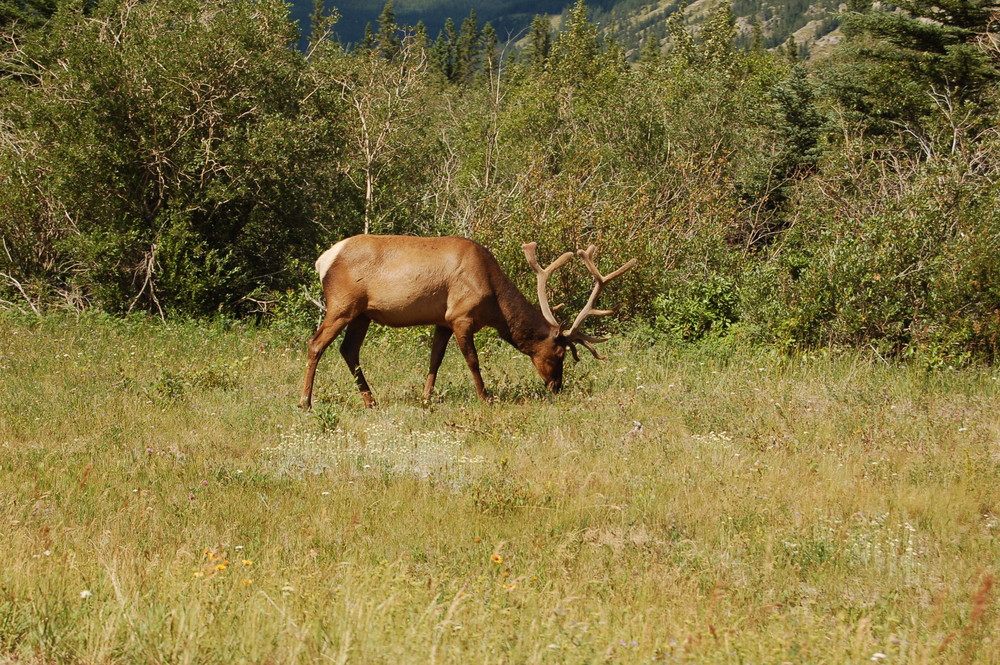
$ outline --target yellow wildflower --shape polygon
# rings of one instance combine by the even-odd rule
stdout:
[[[244,578],[241,583],[244,585],[250,585],[254,582],[253,581],[252,579]]]
[[[491,557],[492,562],[496,564],[500,564],[503,562],[503,558],[500,554],[496,553],[494,553]]]
[[[240,563],[245,566],[251,566],[253,563],[253,561],[251,560],[245,559]]]

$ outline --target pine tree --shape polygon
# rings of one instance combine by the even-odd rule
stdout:
[[[642,45],[639,57],[639,62],[643,64],[653,66],[659,63],[661,59],[660,39],[651,29]]]
[[[809,80],[806,67],[800,62],[792,66],[788,80],[783,84],[776,86],[772,94],[776,101],[785,121],[779,131],[785,145],[781,160],[786,166],[787,175],[816,163],[819,155],[818,144],[823,118],[814,102],[815,94]]]
[[[334,28],[340,16],[335,7],[327,10],[325,0],[314,0],[313,10],[309,17],[310,33],[308,42],[307,57],[325,43],[336,43],[336,38],[334,34]]]
[[[535,71],[543,70],[550,54],[552,39],[550,21],[548,17],[543,15],[536,15],[531,24],[527,48],[525,53],[525,57]]]
[[[393,0],[388,0],[385,5],[378,19],[378,33],[376,37],[376,43],[379,53],[385,58],[389,60],[395,59],[399,54],[401,47],[401,40],[398,34],[398,25],[396,24],[395,15],[393,8]]]
[[[447,80],[451,74],[450,47],[443,32],[439,32],[439,35],[430,48],[429,57],[429,66],[430,70],[437,73]]]
[[[794,36],[790,36],[784,45],[784,53],[787,59],[792,62],[795,62],[799,60],[799,48]]]
[[[484,26],[480,38],[479,48],[482,59],[483,70],[489,79],[493,79],[499,71],[499,59],[497,50],[499,41],[497,34],[491,23],[487,22]]]
[[[750,47],[750,52],[757,54],[762,54],[765,50],[763,32],[760,21],[756,13],[752,18],[751,22],[752,32],[752,39]]]
[[[15,24],[26,27],[36,27],[42,24],[56,12],[58,6],[56,0],[1,0],[0,5],[0,27],[10,26]]]
[[[904,0],[894,3],[896,8],[884,7],[874,8],[865,0],[853,0],[843,24],[847,41],[839,53],[841,60],[831,71],[827,83],[844,105],[869,119],[877,131],[894,131],[894,122],[917,123],[933,109],[932,93],[949,95],[955,102],[983,105],[989,103],[990,92],[1000,78],[997,66],[977,43],[983,36],[990,34],[994,3],[989,0]]]
[[[360,49],[371,51],[375,50],[376,42],[376,37],[370,22],[366,24],[363,38],[359,46]]]
[[[412,40],[413,46],[418,53],[428,53],[430,49],[428,33],[426,26],[422,20],[418,20],[416,26],[414,26]]]
[[[475,10],[473,9],[468,17],[462,23],[455,46],[455,63],[453,80],[460,84],[470,84],[478,66],[478,48],[480,34]]]
[[[443,34],[443,38],[444,64],[445,62],[444,72],[448,80],[454,82],[456,71],[456,49],[458,36],[454,20],[449,16],[445,22]]]

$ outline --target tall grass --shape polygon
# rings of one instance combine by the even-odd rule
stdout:
[[[585,361],[567,368],[567,389],[557,397],[545,394],[528,361],[495,339],[481,339],[481,361],[497,404],[478,404],[462,357],[450,349],[431,405],[419,403],[430,339],[424,331],[373,332],[362,353],[380,407],[365,411],[334,348],[320,365],[314,413],[296,410],[307,337],[226,324],[170,324],[89,316],[0,319],[0,662],[178,663],[291,662],[381,663],[806,662],[999,663],[996,591],[1000,510],[1000,373],[987,367],[934,373],[857,354],[779,357],[744,348],[662,348],[624,337],[611,343],[609,362]]]

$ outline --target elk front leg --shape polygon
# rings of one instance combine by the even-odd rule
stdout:
[[[307,369],[303,388],[299,404],[300,408],[307,410],[311,409],[311,400],[315,373],[319,361],[329,344],[334,340],[349,322],[347,317],[328,314],[321,323],[317,331],[308,344],[308,354]]]
[[[474,332],[470,326],[460,325],[455,325],[454,332],[458,346],[465,358],[472,375],[477,394],[480,400],[485,402],[489,401],[481,374],[477,351],[474,342]]]
[[[436,376],[444,356],[449,341],[453,333],[451,329],[444,326],[436,326],[432,342],[429,370],[423,393],[423,400],[427,402],[430,398],[436,381]]]
[[[376,404],[360,365],[360,349],[368,331],[371,321],[367,316],[361,315],[349,323],[339,350],[354,378],[366,408],[373,408]]]

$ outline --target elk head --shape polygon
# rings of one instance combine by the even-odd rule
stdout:
[[[589,316],[606,316],[614,313],[616,309],[600,310],[594,308],[598,298],[608,283],[636,265],[636,259],[632,259],[616,270],[606,275],[601,274],[594,260],[596,245],[591,245],[585,250],[578,250],[577,254],[581,257],[595,281],[588,301],[567,330],[554,314],[562,306],[551,307],[548,300],[547,283],[550,276],[574,255],[567,251],[545,268],[539,264],[536,251],[537,243],[531,242],[521,245],[527,261],[536,275],[538,298],[541,313],[550,328],[548,336],[539,340],[533,353],[529,354],[538,373],[550,391],[557,393],[561,389],[564,363],[567,349],[571,352],[575,360],[580,361],[576,344],[582,345],[600,360],[607,359],[593,346],[609,339],[590,336],[581,331],[582,324]]]

